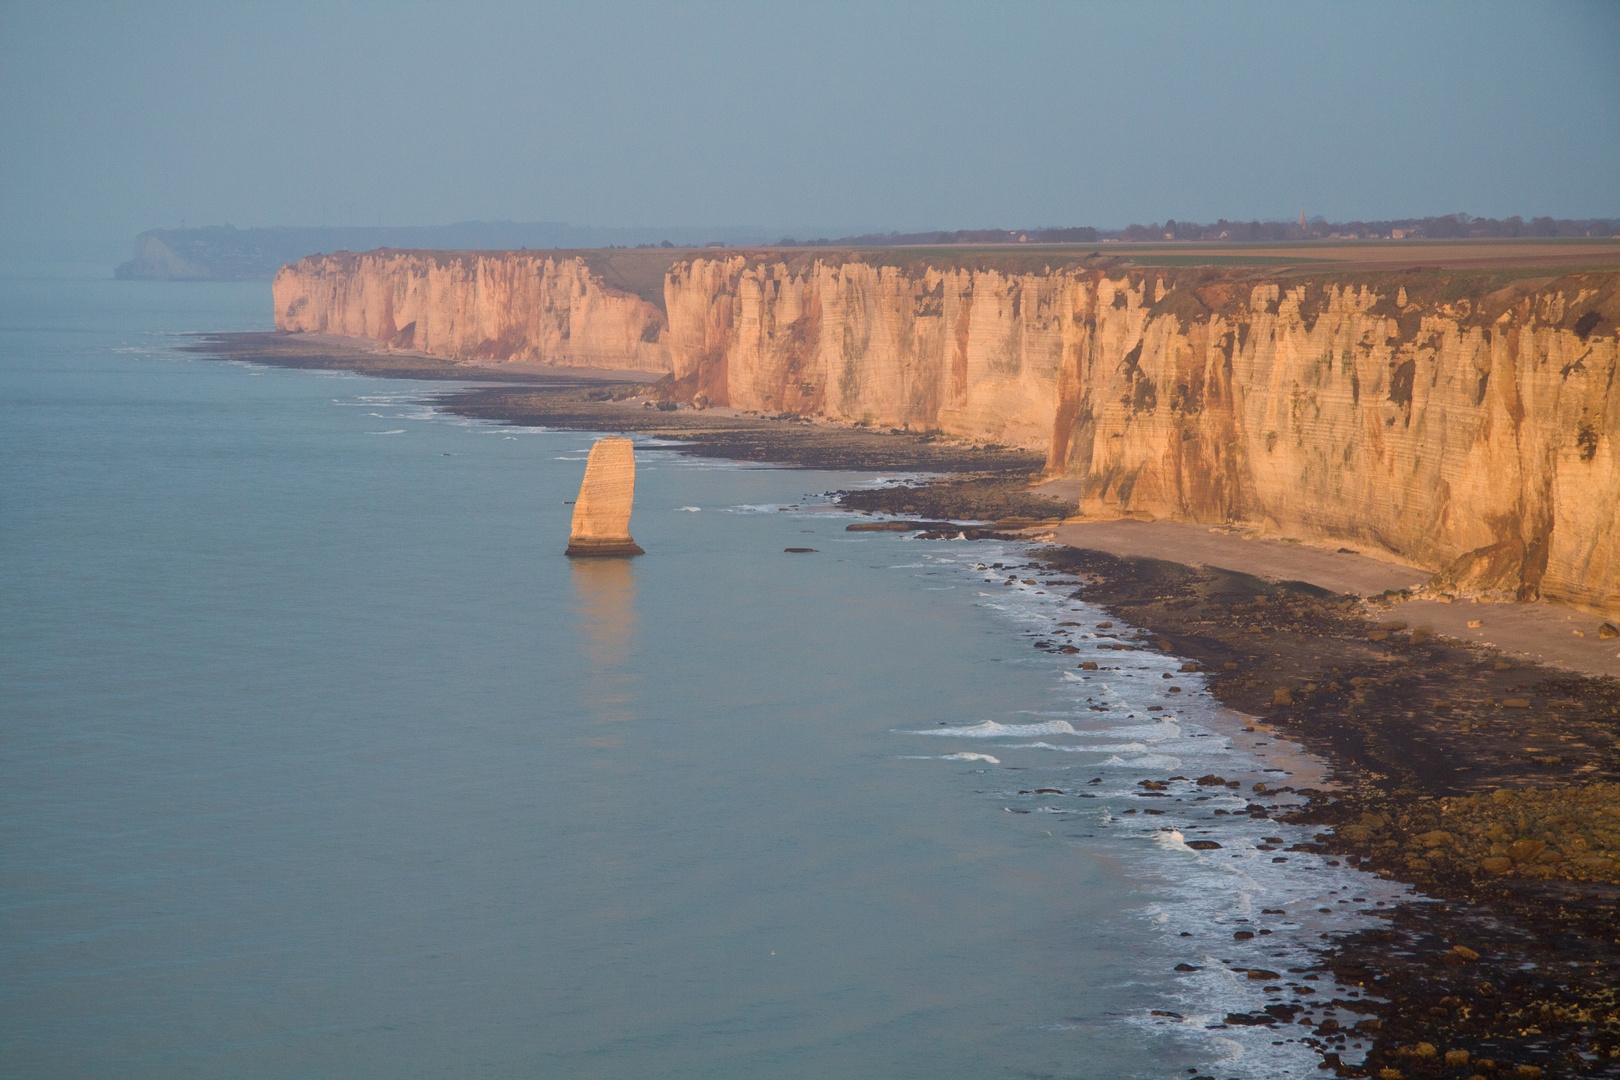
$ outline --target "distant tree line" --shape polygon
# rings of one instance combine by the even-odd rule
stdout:
[[[1442,216],[1373,221],[1328,222],[1318,217],[1302,225],[1297,222],[1236,222],[1223,219],[1209,225],[1168,219],[1163,225],[1131,225],[1117,234],[1118,239],[1136,241],[1171,240],[1213,240],[1274,242],[1287,240],[1409,238],[1451,239],[1494,238],[1603,237],[1620,235],[1620,219],[1556,219],[1544,216],[1526,221],[1517,215],[1503,219],[1482,218],[1460,213]]]
[[[1095,243],[1108,234],[1091,227],[1048,228],[1022,230],[994,229],[945,231],[871,233],[835,238],[820,238],[802,241],[791,238],[782,238],[777,246],[904,246],[950,244],[996,244],[1026,242],[1049,243]]]
[[[1138,242],[1189,241],[1268,242],[1338,239],[1413,239],[1596,237],[1620,236],[1620,219],[1556,219],[1549,217],[1490,219],[1460,213],[1443,216],[1372,221],[1329,222],[1318,216],[1302,225],[1298,222],[1218,220],[1210,225],[1169,219],[1162,224],[1132,224],[1123,229],[1108,230],[1086,227],[871,233],[843,237],[800,240],[783,237],[777,246],[835,246],[856,247],[967,244],[1045,243],[1086,244],[1109,240]]]

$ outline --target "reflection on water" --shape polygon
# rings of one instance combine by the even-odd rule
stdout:
[[[145,291],[121,281],[0,282],[0,460],[0,564],[30,571],[0,575],[0,906],[0,1076],[157,1080],[189,1076],[465,1076],[557,1076],[575,1080],[817,1080],[824,1077],[961,1080],[1006,1076],[1168,1077],[1195,1061],[1128,1018],[1180,1006],[1173,966],[1183,959],[1228,980],[1142,914],[1142,880],[1191,858],[1132,830],[1108,841],[1100,819],[1032,812],[1068,799],[1014,793],[1038,785],[1068,789],[1067,762],[1023,773],[971,761],[900,761],[924,742],[941,757],[957,747],[892,731],[1006,721],[1057,707],[1029,646],[966,596],[974,575],[917,568],[916,542],[877,538],[810,560],[782,553],[810,523],[778,512],[675,514],[675,506],[775,506],[864,481],[858,474],[731,468],[661,452],[655,558],[586,560],[536,555],[536,511],[578,491],[580,433],[535,431],[512,443],[456,421],[375,418],[444,388],[111,352],[180,329],[264,330],[262,283],[176,282]],[[1268,1075],[1247,1061],[1221,1066],[1220,1077]],[[1205,875],[1175,886],[1212,905]],[[1165,911],[1203,910],[1161,889]],[[1097,855],[1142,850],[1114,871]]]
[[[599,721],[612,722],[630,719],[626,706],[637,675],[630,670],[629,660],[636,624],[635,596],[636,584],[632,561],[627,558],[570,558],[576,600],[574,608],[577,636],[590,677],[584,699]]]

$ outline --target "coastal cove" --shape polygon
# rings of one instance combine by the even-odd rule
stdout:
[[[0,6],[8,100],[0,319],[0,1080],[1620,1080],[1620,184],[1620,0],[1526,4],[852,3],[62,4]]]
[[[1264,1009],[1267,969],[1323,999],[1343,997],[1308,948],[1321,932],[1378,924],[1371,911],[1403,894],[1312,854],[1261,852],[1266,835],[1308,844],[1306,828],[1250,824],[1236,789],[1154,792],[1140,782],[1172,772],[1319,782],[1320,769],[1292,752],[1277,766],[1169,655],[1144,654],[1099,676],[1030,646],[1029,632],[1115,634],[1055,585],[988,585],[978,562],[1025,563],[1024,547],[850,534],[823,492],[878,483],[871,473],[743,467],[640,443],[634,532],[647,557],[583,565],[560,554],[590,435],[470,421],[421,404],[439,386],[197,359],[184,332],[262,326],[257,291],[232,287],[11,281],[0,314],[7,394],[5,520],[6,583],[4,848],[6,1072],[18,1075],[496,1075],[797,1076],[1172,1075],[1268,1076],[1313,1070],[1318,1055],[1298,1037],[1224,1022]],[[1220,835],[1218,855],[1182,842]]]
[[[1344,797],[1314,798],[1304,814],[1261,797],[1247,808],[1314,826],[1309,842],[1457,903],[1407,905],[1389,913],[1389,927],[1323,946],[1350,984],[1383,985],[1392,998],[1380,1011],[1386,1027],[1361,1029],[1383,1066],[1422,1071],[1434,1064],[1411,1049],[1428,1045],[1560,1075],[1608,1075],[1619,1029],[1611,995],[1613,908],[1606,870],[1527,890],[1459,865],[1428,866],[1418,835],[1438,830],[1449,797],[1509,788],[1571,795],[1531,815],[1558,818],[1560,802],[1576,812],[1564,821],[1603,824],[1603,784],[1620,778],[1614,734],[1619,705],[1612,678],[1582,678],[1561,664],[1603,675],[1613,667],[1594,619],[1546,605],[1463,606],[1462,612],[1496,629],[1420,636],[1375,629],[1437,610],[1433,602],[1357,595],[1421,582],[1422,572],[1341,554],[1269,556],[1263,541],[1182,542],[1187,552],[1258,569],[1269,561],[1353,594],[1337,598],[1317,587],[1125,556],[1135,542],[1173,556],[1175,529],[1155,541],[1126,542],[1070,524],[1056,534],[1083,547],[1094,534],[1104,551],[1036,550],[1038,573],[1081,571],[1091,582],[1079,595],[1125,624],[1152,628],[1175,654],[1194,658],[1217,673],[1209,687],[1218,700],[1325,755]],[[817,462],[846,459],[968,472],[965,479],[861,488],[840,497],[844,506],[906,517],[997,518],[1062,514],[1036,490],[1026,493],[1017,462],[905,432],[890,434],[737,415],[727,410],[652,412],[576,391],[489,390],[440,397],[458,415],[515,423],[647,431],[701,456]],[[1320,828],[1355,826],[1359,815],[1400,822],[1374,844],[1417,846],[1394,858]],[[1501,652],[1474,639],[1518,624],[1528,650],[1549,659]],[[1335,1027],[1327,1024],[1308,1037],[1350,1076],[1357,1056],[1334,1049]],[[1453,943],[1492,944],[1466,973],[1447,965]],[[342,366],[345,352],[305,349],[301,364]],[[1020,534],[970,527],[936,533],[1014,541]],[[1322,569],[1336,560],[1369,565],[1360,575]],[[1021,589],[1023,578],[992,574],[987,586]],[[1512,1017],[1543,1017],[1527,1036]],[[1292,696],[1287,707],[1273,699],[1283,689]],[[1586,636],[1570,639],[1569,618]]]
[[[1362,622],[1311,621],[1322,597],[1266,582],[1068,553],[992,528],[975,541],[849,530],[832,491],[928,513],[912,469],[973,470],[1004,512],[1040,514],[1010,486],[1027,465],[909,436],[847,431],[867,472],[827,470],[838,448],[822,442],[816,469],[747,465],[808,425],[743,419],[723,438],[711,417],[636,408],[637,421],[701,423],[708,436],[633,428],[640,476],[633,528],[648,557],[576,570],[560,552],[594,426],[523,427],[436,407],[447,385],[207,360],[178,332],[262,327],[252,289],[92,284],[44,331],[15,313],[51,310],[50,288],[11,284],[4,325],[12,451],[28,463],[6,504],[37,509],[6,527],[7,557],[38,572],[15,583],[6,675],[20,723],[8,735],[7,856],[30,875],[5,892],[16,918],[5,961],[24,976],[6,1014],[38,1034],[16,1053],[85,1075],[170,1075],[251,1061],[258,1075],[456,1075],[544,1068],[576,1075],[1271,1076],[1315,1075],[1325,1053],[1349,1076],[1369,1050],[1394,1062],[1412,1030],[1370,1025],[1417,982],[1379,983],[1390,934],[1412,934],[1422,973],[1451,947],[1445,906],[1416,899],[1405,868],[1344,847],[1324,828],[1372,795],[1361,757],[1270,706],[1283,633],[1341,663]],[[1559,1073],[1581,1040],[1507,1045],[1474,1031],[1466,1045]],[[1220,609],[1199,616],[1241,635],[1219,655],[1161,601],[1191,589]],[[226,1003],[202,1020],[224,1039],[183,1018],[200,998]],[[1474,984],[1515,958],[1505,951],[1467,970]],[[1613,754],[1588,733],[1592,764],[1612,779]]]

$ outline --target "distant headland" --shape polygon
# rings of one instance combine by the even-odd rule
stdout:
[[[624,228],[576,226],[558,222],[471,221],[442,226],[380,226],[236,228],[230,225],[149,230],[136,237],[133,258],[115,267],[118,279],[167,280],[269,281],[282,265],[319,252],[392,248],[465,250],[576,249],[629,246],[698,248],[761,242],[760,231],[737,227]]]

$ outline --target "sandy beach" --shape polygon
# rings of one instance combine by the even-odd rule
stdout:
[[[1122,520],[1066,523],[1052,531],[1052,542],[1124,556],[1141,556],[1199,566],[1218,567],[1275,581],[1298,580],[1338,593],[1366,597],[1419,588],[1432,576],[1429,572],[1353,551],[1248,534],[1241,531],[1183,522]],[[1378,617],[1430,628],[1436,634],[1578,672],[1620,677],[1620,639],[1599,636],[1604,617],[1553,601],[1514,603],[1443,602],[1430,598],[1393,598],[1377,603]]]

